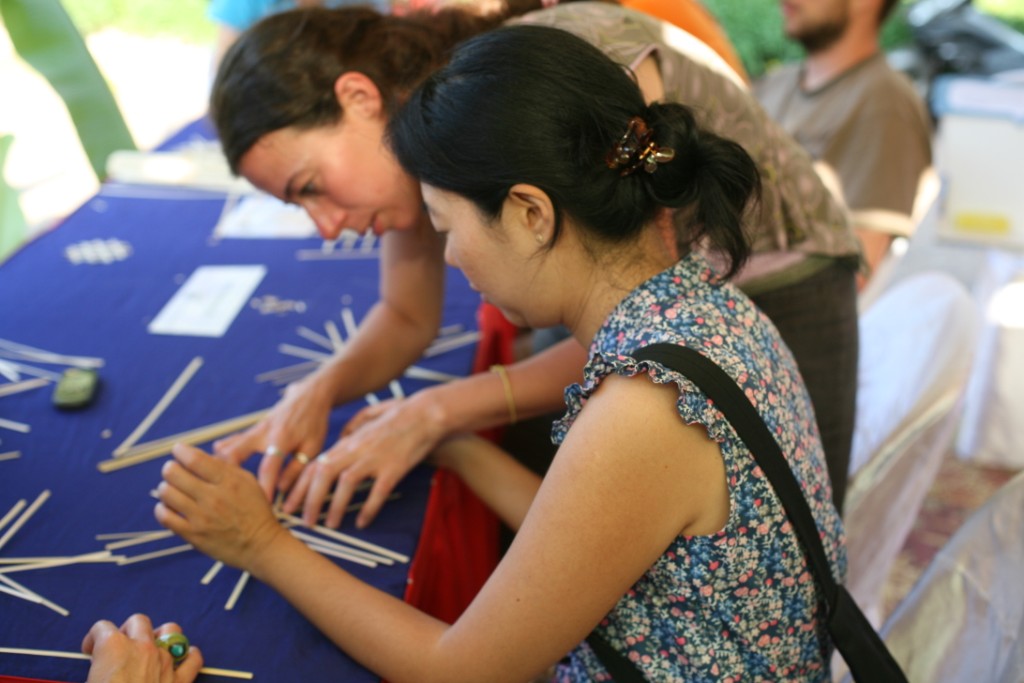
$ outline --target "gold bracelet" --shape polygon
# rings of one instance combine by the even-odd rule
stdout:
[[[517,413],[510,380],[505,366],[500,364],[490,365],[490,370],[498,375],[502,383],[507,405],[509,416],[509,425],[517,423]]]

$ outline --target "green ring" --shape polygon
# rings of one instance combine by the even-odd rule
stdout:
[[[190,646],[187,637],[180,633],[167,633],[157,638],[155,642],[160,647],[168,651],[172,658],[176,666],[186,659]]]

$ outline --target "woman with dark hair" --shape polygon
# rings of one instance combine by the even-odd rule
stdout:
[[[291,489],[285,508],[293,511],[305,503],[305,517],[311,521],[334,486],[327,523],[336,527],[357,483],[370,476],[375,482],[356,523],[363,526],[374,517],[395,484],[445,436],[553,412],[563,405],[562,388],[577,380],[586,358],[583,348],[571,339],[498,372],[482,373],[364,411],[346,431],[351,433],[324,449],[330,408],[383,386],[421,355],[438,330],[443,284],[443,241],[433,233],[417,184],[400,167],[381,139],[388,121],[415,86],[446,61],[449,45],[495,26],[502,17],[479,17],[455,10],[398,17],[381,15],[367,9],[287,11],[249,29],[226,55],[216,82],[210,105],[230,166],[262,189],[306,208],[327,240],[346,227],[383,234],[381,298],[364,320],[354,341],[319,371],[290,386],[270,415],[252,429],[217,443],[216,453],[237,463],[262,451],[259,478],[266,492]],[[763,179],[761,208],[745,216],[754,251],[737,279],[778,327],[794,353],[815,404],[837,501],[841,500],[852,429],[857,349],[854,272],[858,248],[843,214],[814,171],[808,156],[771,122],[736,77],[706,46],[664,23],[611,3],[579,2],[527,14],[520,20],[548,24],[577,33],[636,74],[646,99],[689,103],[702,126],[738,141],[754,159]]]
[[[706,395],[685,376],[656,362],[632,359],[634,350],[657,341],[701,350],[739,384],[775,436],[815,518],[833,573],[841,580],[845,561],[840,518],[831,502],[822,452],[809,399],[792,356],[774,327],[743,293],[722,276],[742,265],[749,251],[742,227],[746,212],[755,208],[759,183],[756,165],[742,147],[699,127],[691,110],[679,104],[648,104],[629,75],[588,43],[557,29],[519,25],[491,31],[460,46],[449,65],[428,79],[391,121],[389,141],[404,170],[421,179],[422,196],[434,228],[445,237],[445,258],[512,320],[533,327],[563,325],[591,352],[582,383],[567,390],[569,412],[554,430],[561,445],[543,481],[488,441],[470,436],[450,437],[433,452],[433,462],[456,473],[515,530],[517,536],[481,592],[455,623],[448,626],[363,583],[308,548],[278,523],[256,480],[248,471],[181,444],[163,471],[156,519],[207,554],[246,571],[278,591],[349,655],[391,682],[526,681],[554,665],[556,681],[607,680],[604,666],[584,639],[593,631],[652,680],[828,680],[832,646],[825,630],[824,604],[781,503],[748,449]],[[677,222],[681,258],[670,255],[662,223],[668,211]],[[700,253],[711,246],[725,265],[721,272]]]

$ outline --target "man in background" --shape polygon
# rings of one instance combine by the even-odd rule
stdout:
[[[768,112],[817,160],[832,168],[864,249],[869,277],[888,250],[894,236],[909,234],[912,229],[911,217],[919,179],[931,163],[931,122],[927,109],[908,78],[890,68],[879,43],[880,29],[898,0],[780,0],[786,36],[805,47],[805,61],[786,65],[766,75],[755,87],[756,95]]]

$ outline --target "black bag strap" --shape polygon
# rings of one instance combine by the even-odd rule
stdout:
[[[827,626],[834,643],[846,662],[855,680],[876,683],[906,683],[905,676],[880,637],[843,586],[837,584],[832,574],[816,524],[806,499],[778,444],[755,408],[732,378],[720,367],[695,349],[667,343],[657,343],[638,349],[632,355],[638,361],[654,361],[685,376],[702,390],[718,407],[750,451],[780,499],[795,532],[808,557],[808,563],[817,580],[828,610]],[[627,659],[594,632],[586,639],[616,683],[642,683],[645,679]]]

